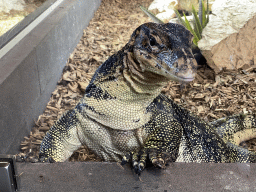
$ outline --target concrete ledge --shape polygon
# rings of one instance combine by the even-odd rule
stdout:
[[[144,171],[139,179],[127,165],[122,168],[115,163],[79,162],[65,162],[52,164],[42,163],[33,164],[29,163],[17,163],[20,182],[20,191],[23,192],[31,191],[44,192],[46,191],[51,192],[60,191],[64,192],[77,191],[89,192],[96,191],[109,191],[114,192],[127,191],[152,191],[156,192],[185,191],[251,191],[256,191],[256,164],[245,164],[239,163],[235,164],[195,163],[172,163],[164,170],[152,167]]]
[[[53,91],[69,56],[76,46],[82,36],[83,30],[88,24],[100,4],[101,0],[65,0],[56,8],[38,25],[13,48],[0,59],[0,128],[1,132],[0,137],[0,153],[16,154],[18,152],[20,143],[24,136],[28,135],[38,115],[42,113],[50,97],[51,92]]]

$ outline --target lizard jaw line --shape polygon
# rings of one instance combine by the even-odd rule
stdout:
[[[182,81],[186,82],[190,82],[194,80],[194,78],[182,78],[181,77]]]
[[[184,76],[186,77],[184,77],[175,75],[166,70],[165,71],[168,75],[169,73],[169,77],[167,77],[171,80],[178,82],[182,82],[187,83],[192,81],[196,78],[191,74],[186,75],[189,77]]]
[[[176,81],[178,82],[181,82],[188,83],[194,80],[194,78],[185,78],[176,76],[170,79]]]

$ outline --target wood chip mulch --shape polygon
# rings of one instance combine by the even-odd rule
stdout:
[[[63,75],[51,97],[43,114],[40,115],[29,136],[25,137],[21,144],[21,151],[17,156],[18,160],[23,161],[36,162],[41,142],[46,132],[62,114],[65,111],[73,108],[82,97],[86,87],[98,66],[102,64],[108,57],[122,48],[128,41],[134,29],[146,22],[152,22],[149,18],[143,14],[138,5],[148,7],[152,0],[147,0],[143,1],[137,0],[103,0],[101,5],[89,25],[85,30],[82,38],[72,54],[63,70]],[[251,114],[256,112],[256,69],[255,65],[251,66],[244,66],[243,69],[230,71],[225,70],[217,75],[210,69],[206,65],[202,65],[199,69],[195,80],[187,85],[171,82],[161,91],[178,103],[207,121],[212,121],[219,118],[239,113],[247,113]],[[85,145],[79,149],[70,157],[69,161],[102,161],[89,150]],[[242,145],[256,151],[256,138]]]

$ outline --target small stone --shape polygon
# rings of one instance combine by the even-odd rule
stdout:
[[[82,92],[84,92],[85,91],[87,86],[88,86],[89,83],[87,82],[78,82],[79,87]]]

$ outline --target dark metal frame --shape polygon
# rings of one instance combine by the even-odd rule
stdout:
[[[18,189],[18,181],[16,163],[16,159],[14,155],[6,155],[0,154],[0,185],[1,191],[11,192],[19,190]]]

